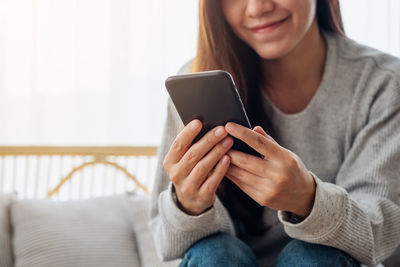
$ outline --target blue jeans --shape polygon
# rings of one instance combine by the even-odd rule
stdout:
[[[221,234],[217,234],[208,237],[199,241],[190,248],[185,255],[179,267],[212,266],[224,267],[227,266],[232,267],[236,266],[245,267],[252,267],[259,266],[255,256],[249,247],[239,239],[229,235]],[[303,242],[298,240],[291,240],[284,248],[281,252],[276,266],[280,267],[287,266],[308,266],[341,267],[339,266],[351,267],[360,266],[358,262],[345,253],[337,249],[331,247]]]

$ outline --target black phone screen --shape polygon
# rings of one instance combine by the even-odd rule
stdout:
[[[227,71],[216,70],[214,71],[208,71],[177,75],[169,77],[165,83],[168,92],[173,102],[180,117],[185,125],[194,119],[199,119],[203,124],[203,128],[193,142],[197,142],[206,133],[215,127],[220,125],[224,125],[228,122],[233,122],[242,125],[251,129],[251,126],[247,116],[242,102],[231,75]],[[259,153],[240,140],[234,138],[234,142],[233,149],[257,156],[262,157]]]

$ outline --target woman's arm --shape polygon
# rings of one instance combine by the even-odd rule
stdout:
[[[163,161],[169,150],[172,143],[182,127],[182,123],[171,101],[169,99],[167,118],[164,129],[162,143],[159,149],[158,156],[158,162],[156,174],[156,179],[152,194],[150,216],[150,225],[158,255],[163,260],[170,260],[182,257],[188,248],[202,238],[217,232],[224,232],[230,234],[235,235],[234,227],[228,213],[217,197],[213,206],[205,212],[197,216],[191,216],[183,212],[177,205],[176,196],[171,182],[163,166]]]
[[[323,182],[307,170],[299,157],[290,151],[282,147],[263,131],[262,127],[256,127],[253,131],[237,124],[229,123],[225,126],[229,134],[245,142],[265,157],[261,159],[232,149],[228,154],[231,158],[231,165],[225,175],[251,197],[260,204],[280,211],[278,215],[288,235],[293,238],[338,248],[348,253],[361,262],[368,264],[376,264],[389,257],[400,243],[400,208],[399,204],[400,174],[400,91],[398,86],[383,88],[375,94],[369,107],[367,120],[355,136],[351,136],[344,160],[336,178],[336,184]],[[301,217],[289,216],[293,213]],[[318,160],[317,154],[314,160]]]
[[[306,219],[299,223],[295,224],[289,221],[285,212],[279,212],[280,219],[285,226],[285,230],[291,237],[309,242],[336,247],[346,252],[364,264],[377,264],[390,256],[399,244],[400,240],[400,208],[399,204],[400,172],[400,91],[397,87],[396,89],[387,90],[378,95],[370,110],[368,122],[353,139],[352,144],[336,177],[336,184],[326,183],[314,176],[316,183],[316,191],[314,205],[310,214]]]

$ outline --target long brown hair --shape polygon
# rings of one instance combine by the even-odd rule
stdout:
[[[209,70],[220,69],[225,70],[231,73],[233,77],[249,118],[251,125],[261,125],[269,134],[273,136],[269,123],[268,117],[263,110],[261,105],[259,84],[261,77],[260,59],[256,52],[234,34],[224,17],[221,5],[221,0],[199,0],[199,27],[197,53],[192,65],[192,71],[196,72]],[[217,194],[229,212],[233,220],[244,226],[242,229],[248,233],[258,233],[264,230],[262,219],[262,214],[263,208],[242,191],[233,183],[225,177],[217,190]],[[319,26],[319,28],[326,31],[344,35],[344,29],[341,14],[339,0],[317,0],[317,9],[316,14]]]

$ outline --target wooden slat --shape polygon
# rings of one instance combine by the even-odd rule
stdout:
[[[46,180],[46,191],[49,191],[51,189],[50,184],[51,180],[50,182],[52,171],[53,161],[53,157],[51,156],[49,156],[48,159],[47,171]]]
[[[41,159],[40,157],[36,157],[36,178],[34,182],[35,183],[34,188],[34,197],[37,198],[38,196],[39,184],[39,180],[41,177],[40,161]]]
[[[4,187],[5,171],[5,157],[0,157],[1,166],[0,171],[0,193],[4,193],[5,191]]]
[[[102,147],[98,146],[78,146],[74,147],[60,146],[27,146],[23,147],[15,146],[0,146],[0,155],[10,155],[14,156],[19,155],[105,155],[128,156],[157,156],[157,147],[151,146],[106,146]]]
[[[28,180],[30,172],[30,158],[28,155],[25,160],[25,164],[24,175],[21,177],[24,178],[24,186],[23,191],[24,197],[27,197],[28,189]],[[37,179],[38,178],[34,179],[37,180]]]
[[[12,182],[12,192],[15,193],[16,191],[17,169],[17,158],[18,157],[14,156],[12,162],[13,162],[12,175],[11,177],[13,177]]]
[[[138,174],[139,170],[138,162],[139,158],[147,157],[147,160],[155,160],[157,153],[157,147],[149,146],[77,146],[73,147],[61,146],[0,146],[0,182],[1,190],[5,191],[4,171],[5,165],[9,165],[12,191],[18,190],[22,197],[29,197],[33,191],[33,197],[41,197],[37,194],[42,191],[39,186],[42,181],[48,192],[55,191],[51,189],[53,182],[50,178],[53,174],[54,157],[59,159],[59,173],[56,171],[55,175],[62,177],[66,174],[62,173],[65,157],[72,158],[71,164],[74,166],[73,157],[77,157],[85,162],[89,160],[101,164],[113,164],[112,173],[106,177],[114,177],[113,181],[110,181],[110,189],[115,193],[120,190],[119,185],[124,185],[125,190],[130,186],[126,179],[123,184],[117,184],[117,173],[116,169],[123,171],[128,179],[134,180],[136,186],[148,193],[148,189],[139,184],[135,175],[128,172],[129,157],[134,157],[135,168],[134,173]],[[82,194],[94,196],[94,177],[96,168],[93,165],[89,167],[92,175],[86,175],[87,168],[79,171],[75,174],[80,181],[79,192],[79,198],[82,198]],[[39,160],[44,157],[48,157],[48,165],[43,168],[43,173]],[[84,176],[88,176],[88,188],[90,192],[85,192],[83,180],[87,180]],[[72,198],[72,182],[68,179],[69,193],[69,198]],[[59,187],[55,194],[55,198],[65,197],[63,192],[60,196]],[[36,174],[35,181],[31,182],[31,172]],[[12,161],[8,164],[5,164],[4,159],[9,157]],[[37,160],[35,170],[35,166],[30,160],[32,157]],[[150,166],[147,162],[143,169],[149,171]],[[42,174],[44,174],[44,180],[39,180]],[[105,185],[105,177],[106,173],[104,173],[103,182]],[[108,168],[104,167],[104,172],[108,171]],[[19,163],[20,158],[25,160]],[[122,163],[122,167],[116,163]],[[121,158],[126,160],[120,162]]]

